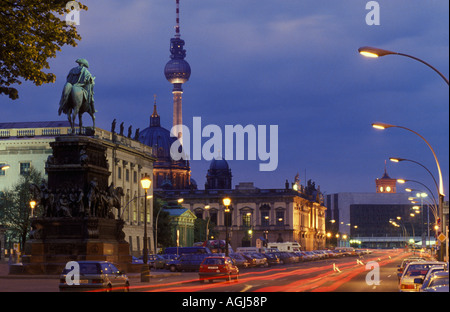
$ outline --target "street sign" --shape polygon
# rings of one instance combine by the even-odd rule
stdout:
[[[438,240],[442,243],[446,240],[446,236],[442,233],[438,236]]]

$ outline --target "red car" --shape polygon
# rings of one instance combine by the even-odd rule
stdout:
[[[220,256],[212,256],[210,257],[206,257],[202,262],[199,269],[199,279],[201,283],[207,280],[211,282],[215,279],[225,279],[230,282],[234,278],[237,282],[239,274],[239,270],[230,257]]]

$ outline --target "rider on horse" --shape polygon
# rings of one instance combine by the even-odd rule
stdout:
[[[67,81],[64,87],[62,95],[59,106],[58,114],[61,115],[62,112],[66,114],[70,114],[72,107],[68,106],[69,97],[71,93],[73,86],[77,86],[82,88],[84,100],[88,103],[92,114],[96,112],[94,105],[94,101],[93,97],[94,93],[93,89],[95,77],[92,76],[88,69],[89,65],[86,59],[81,58],[76,60],[79,66],[72,68],[69,73],[67,77]]]

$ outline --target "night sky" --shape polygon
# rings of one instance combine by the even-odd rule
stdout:
[[[396,128],[382,131],[371,128],[371,123],[378,121],[406,127],[415,130],[427,139],[435,150],[443,171],[446,196],[449,192],[449,87],[436,73],[426,66],[409,58],[391,55],[376,59],[365,58],[356,51],[360,46],[372,46],[413,55],[430,63],[449,77],[449,2],[445,0],[380,0],[380,25],[366,25],[366,0],[181,0],[181,37],[186,43],[187,56],[192,72],[190,80],[183,85],[183,122],[191,129],[193,117],[201,117],[203,126],[215,124],[224,130],[225,125],[278,125],[278,166],[275,171],[259,172],[260,161],[229,161],[233,175],[233,185],[250,181],[260,188],[283,188],[286,179],[292,181],[298,172],[302,184],[311,178],[326,195],[337,192],[375,192],[375,180],[384,174],[385,159],[390,177],[417,180],[433,188],[432,179],[424,169],[410,162],[392,163],[387,158],[394,156],[415,160],[426,166],[437,177],[437,170],[432,153],[420,138],[407,131]],[[96,125],[109,131],[113,120],[142,130],[148,126],[153,107],[153,95],[157,94],[157,105],[163,126],[170,129],[172,122],[172,85],[164,78],[164,67],[169,59],[169,42],[174,35],[175,15],[175,0],[84,0],[90,10],[81,12],[79,29],[82,39],[77,47],[64,47],[50,63],[50,70],[57,78],[55,83],[37,87],[27,81],[18,87],[20,99],[13,101],[6,96],[0,96],[2,111],[0,122],[65,120],[66,116],[58,116],[57,112],[62,89],[69,70],[76,65],[75,60],[82,57],[89,61],[91,73],[95,76]],[[192,176],[203,190],[209,162],[204,160],[191,161]],[[91,125],[90,116],[84,114],[84,125]],[[421,188],[418,184],[406,184],[410,187]]]

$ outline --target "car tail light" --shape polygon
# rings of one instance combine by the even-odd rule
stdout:
[[[91,282],[93,284],[99,284],[103,283],[103,280],[101,279],[92,279]]]
[[[401,287],[401,289],[415,289],[415,285],[413,284],[402,284]]]

